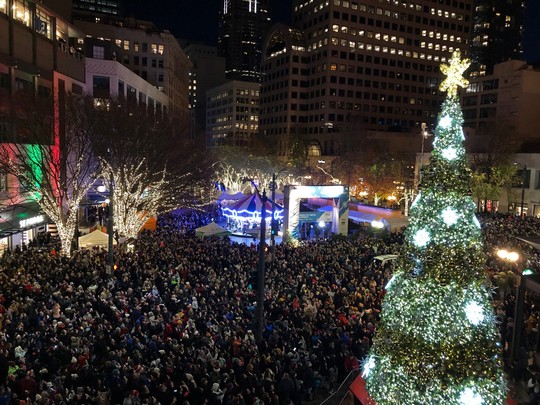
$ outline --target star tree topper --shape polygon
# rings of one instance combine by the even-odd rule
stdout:
[[[443,74],[447,76],[440,85],[440,91],[447,91],[448,95],[453,97],[458,95],[457,94],[458,87],[467,87],[469,83],[462,75],[465,70],[470,66],[470,59],[461,59],[461,55],[459,50],[457,50],[453,53],[449,64],[441,64],[440,69]]]

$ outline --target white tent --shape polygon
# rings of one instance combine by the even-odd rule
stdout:
[[[100,231],[99,229],[78,238],[79,244],[79,248],[89,248],[97,246],[99,247],[103,247],[108,249],[108,234]],[[113,243],[116,244],[116,242],[113,238]]]
[[[195,229],[196,236],[200,237],[219,236],[224,236],[232,234],[226,229],[213,222],[210,223],[202,227]]]

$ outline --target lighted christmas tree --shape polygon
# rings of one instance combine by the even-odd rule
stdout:
[[[465,87],[469,83],[461,76],[469,65],[469,60],[461,60],[459,52],[455,52],[449,64],[441,66],[441,71],[447,76],[440,88],[447,93],[435,133],[434,146],[430,162],[423,176],[420,192],[411,208],[410,224],[406,232],[404,245],[397,264],[397,270],[387,285],[380,321],[371,351],[363,366],[363,374],[369,394],[378,404],[441,404],[480,405],[503,404],[506,397],[506,385],[503,375],[500,344],[494,316],[490,286],[487,282],[480,225],[475,215],[475,204],[470,194],[470,175],[463,145],[463,119],[458,97],[458,87]]]

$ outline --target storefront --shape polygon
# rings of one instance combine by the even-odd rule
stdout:
[[[0,210],[0,253],[7,249],[14,250],[17,246],[22,247],[25,243],[27,246],[29,242],[38,237],[39,234],[46,234],[47,230],[47,216],[41,210],[38,204],[34,202],[29,202],[25,203],[10,205]]]

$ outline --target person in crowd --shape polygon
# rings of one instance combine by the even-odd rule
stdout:
[[[283,244],[277,245],[273,261],[267,263],[265,283],[265,320],[262,341],[256,342],[254,331],[256,291],[248,288],[250,271],[257,266],[258,252],[254,245],[231,242],[228,238],[197,239],[193,230],[217,217],[217,212],[182,211],[159,216],[157,231],[141,233],[132,251],[115,251],[116,269],[112,275],[105,272],[106,252],[92,250],[75,252],[71,258],[33,247],[3,255],[0,265],[0,401],[25,401],[29,404],[255,404],[300,404],[328,394],[337,388],[348,373],[359,368],[369,349],[379,318],[385,285],[392,276],[392,263],[382,265],[369,259],[378,253],[399,253],[403,238],[399,233],[376,239],[368,237],[344,240],[333,238],[303,242],[298,248]],[[537,222],[490,217],[482,219],[486,253],[502,243],[516,243],[512,235],[538,232]],[[495,303],[505,328],[513,324],[507,321],[513,297],[509,293],[503,302],[497,296]],[[492,277],[507,268],[488,252],[488,266]],[[525,246],[520,246],[530,266],[539,270],[538,256]],[[527,320],[539,318],[535,308],[529,307]],[[532,326],[526,331],[532,336],[535,330]],[[501,329],[501,342],[507,332]]]

